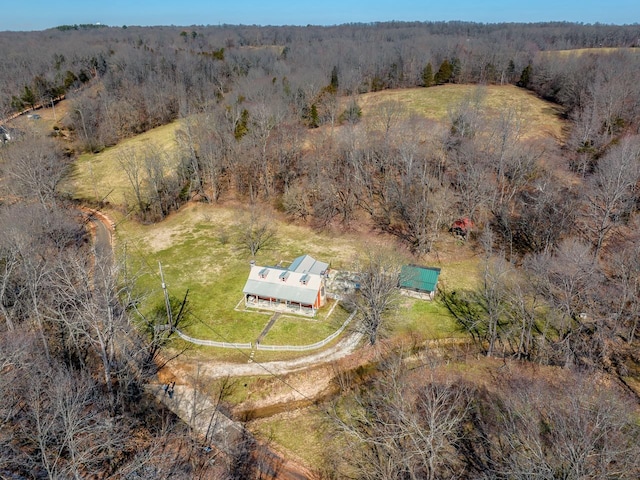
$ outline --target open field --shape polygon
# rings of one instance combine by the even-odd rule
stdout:
[[[168,154],[168,159],[176,161],[174,153],[178,150],[175,140],[175,133],[180,125],[179,121],[170,124],[155,128],[137,136],[123,141],[114,147],[110,147],[97,154],[87,153],[81,155],[76,161],[71,171],[60,188],[64,192],[68,192],[72,198],[82,199],[91,202],[105,201],[114,205],[121,205],[127,201],[133,203],[132,187],[119,162],[120,155],[130,150],[140,151],[148,147],[153,147]]]
[[[594,55],[608,55],[618,53],[640,54],[640,48],[636,47],[601,47],[599,48],[583,48],[577,49],[555,50],[547,50],[538,52],[538,55],[544,57],[553,57],[566,58],[571,56]]]
[[[512,109],[516,111],[522,123],[523,138],[538,138],[543,137],[562,138],[564,124],[559,116],[561,109],[555,104],[543,100],[526,90],[512,85],[496,86],[459,85],[449,84],[427,88],[415,88],[383,91],[361,95],[358,100],[363,112],[363,118],[374,115],[380,115],[381,108],[390,102],[402,105],[404,116],[416,115],[437,121],[446,121],[451,111],[461,104],[467,101],[474,103],[479,101],[482,113],[489,118],[496,118],[505,110]]]

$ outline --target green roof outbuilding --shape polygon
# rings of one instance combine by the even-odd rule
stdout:
[[[436,291],[437,283],[441,269],[439,268],[416,266],[418,265],[403,265],[401,271],[399,279],[399,288],[421,292],[430,293]]]

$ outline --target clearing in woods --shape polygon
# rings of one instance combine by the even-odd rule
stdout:
[[[162,261],[172,294],[179,298],[189,288],[191,307],[195,319],[187,330],[192,336],[220,341],[247,342],[255,340],[267,320],[264,315],[237,311],[235,307],[240,301],[250,258],[241,248],[240,235],[249,215],[245,207],[228,201],[221,206],[188,205],[158,224],[144,226],[122,215],[123,204],[132,201],[132,189],[118,159],[130,152],[152,148],[166,153],[170,163],[177,164],[175,134],[181,122],[175,122],[124,141],[97,154],[85,154],[78,160],[63,187],[75,197],[92,203],[105,197],[114,209],[110,212],[118,224],[117,237],[120,252],[126,249],[127,257],[141,274],[139,286],[149,292],[144,306],[148,312],[163,304],[157,272],[158,261]],[[526,90],[511,86],[444,85],[436,87],[390,90],[362,95],[358,100],[362,107],[364,121],[373,121],[388,113],[389,105],[396,104],[401,115],[418,115],[439,123],[447,121],[452,111],[469,102],[484,116],[497,119],[507,110],[515,111],[527,136],[559,138],[562,128],[557,106],[539,99]],[[257,254],[256,262],[264,264],[273,264],[306,253],[331,264],[333,268],[348,269],[358,253],[368,251],[373,243],[383,248],[393,248],[395,240],[384,236],[371,237],[366,225],[358,232],[341,233],[313,231],[308,225],[292,224],[274,214],[269,220],[276,229],[277,244]],[[443,231],[443,241],[436,245],[436,254],[419,259],[420,263],[443,267],[442,280],[451,288],[463,288],[474,281],[477,261],[464,245],[457,246]],[[424,329],[424,315],[440,319],[428,331],[431,338],[452,335],[451,321],[438,303],[428,306],[407,300],[399,330],[408,334],[415,329]],[[325,322],[306,322],[304,332],[284,323],[272,331],[280,340],[312,343],[325,337],[335,325]],[[453,248],[455,252],[449,256],[442,252]],[[417,262],[406,255],[406,262]],[[309,338],[300,339],[301,333]]]
[[[150,291],[144,306],[148,312],[163,304],[157,272],[158,261],[162,261],[173,295],[180,297],[189,288],[191,309],[196,319],[188,329],[192,336],[220,341],[247,342],[255,340],[265,324],[264,315],[237,311],[235,307],[240,301],[250,258],[242,249],[240,238],[249,214],[245,207],[228,201],[221,206],[188,205],[158,224],[142,225],[122,215],[123,204],[132,202],[132,190],[119,159],[129,152],[152,148],[167,154],[169,165],[177,163],[175,134],[181,122],[174,122],[122,142],[97,154],[85,154],[78,160],[63,186],[72,196],[92,203],[107,196],[108,204],[117,208],[110,212],[118,224],[117,237],[120,252],[126,249],[127,257],[140,272],[140,288]],[[497,119],[507,110],[515,111],[527,136],[558,139],[563,128],[557,106],[539,99],[526,90],[511,86],[444,85],[436,87],[390,90],[362,95],[358,100],[362,107],[364,121],[374,121],[389,113],[389,105],[396,105],[400,115],[417,115],[441,123],[447,121],[453,110],[470,103],[484,116]],[[314,231],[306,225],[294,225],[274,214],[269,220],[276,230],[277,244],[259,253],[255,261],[264,264],[272,264],[307,253],[331,264],[333,268],[348,269],[358,253],[374,248],[393,248],[395,240],[384,236],[372,237],[365,225],[360,232],[339,233]],[[463,288],[474,281],[477,261],[464,245],[457,246],[443,231],[443,241],[436,244],[435,254],[419,259],[420,263],[443,267],[442,280],[451,288]],[[426,314],[440,319],[428,334],[433,338],[451,335],[452,329],[446,314],[436,303],[428,307],[406,300],[402,331],[408,332],[425,324],[421,320]],[[272,330],[283,336],[280,340],[312,343],[323,338],[336,326],[325,322],[307,322],[304,331],[308,339],[300,339],[301,330],[289,326]],[[447,255],[443,251],[455,249],[455,254]],[[407,262],[416,262],[405,254]]]

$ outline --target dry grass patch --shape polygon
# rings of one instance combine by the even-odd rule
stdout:
[[[573,56],[577,57],[585,55],[609,55],[617,53],[623,53],[640,54],[640,47],[600,47],[598,48],[584,48],[576,49],[554,50],[544,51],[538,52],[538,56],[543,57],[548,57],[565,58]]]
[[[327,418],[318,408],[311,407],[306,409],[283,413],[264,419],[252,421],[249,425],[249,429],[260,438],[267,442],[271,441],[277,444],[276,449],[281,451],[287,458],[291,458],[304,465],[315,470],[321,470],[327,460]]]
[[[82,154],[76,161],[72,169],[60,188],[62,191],[69,192],[72,197],[93,202],[105,200],[114,205],[120,205],[133,200],[131,185],[119,162],[119,158],[122,153],[131,150],[141,152],[146,148],[152,147],[166,153],[168,158],[177,164],[175,133],[180,126],[180,122],[173,123],[156,128],[132,138],[124,140],[114,147],[110,147],[97,154],[89,153]]]
[[[415,88],[396,90],[388,90],[361,95],[358,100],[363,112],[363,117],[378,115],[381,107],[388,102],[395,102],[403,106],[405,116],[416,115],[436,121],[448,121],[450,112],[468,99],[480,99],[482,111],[488,118],[498,118],[503,111],[510,109],[516,110],[521,119],[525,139],[545,137],[561,138],[564,124],[558,115],[561,111],[559,106],[536,97],[533,93],[512,85],[497,86],[457,85],[452,84],[428,88]]]

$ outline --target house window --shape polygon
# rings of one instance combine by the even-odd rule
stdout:
[[[306,285],[307,285],[308,281],[309,281],[310,277],[309,275],[305,273],[301,278],[300,280],[301,284]]]
[[[283,271],[279,276],[280,280],[284,282],[286,282],[286,281],[289,276],[290,272],[288,271]]]
[[[269,269],[267,268],[263,268],[259,273],[259,277],[263,279],[265,279],[267,276],[269,272]]]

